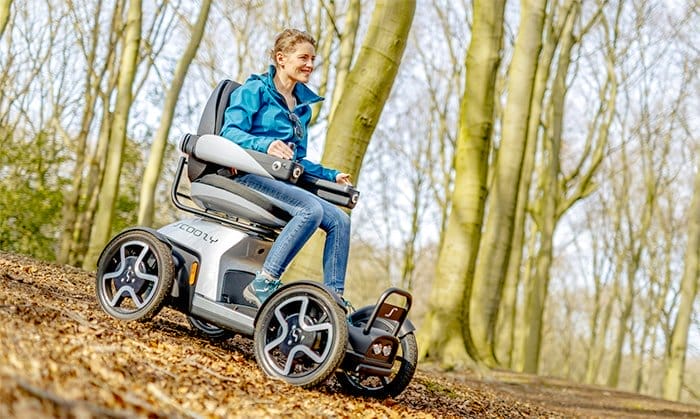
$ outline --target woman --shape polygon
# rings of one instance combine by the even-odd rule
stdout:
[[[280,158],[296,160],[303,165],[306,173],[339,183],[350,184],[350,175],[306,160],[307,140],[307,131],[312,111],[310,105],[323,100],[306,86],[314,67],[316,41],[308,34],[298,30],[288,29],[277,35],[271,54],[273,63],[266,74],[253,75],[241,86],[232,92],[229,105],[226,111],[221,135],[243,147],[263,152]],[[252,174],[235,177],[235,181],[268,196],[276,205],[289,213],[292,217],[272,246],[261,270],[244,291],[244,298],[259,307],[281,284],[280,278],[292,260],[319,226],[326,232],[326,238],[323,259],[324,283],[342,297],[349,250],[350,222],[349,216],[337,207],[309,192],[289,183]]]

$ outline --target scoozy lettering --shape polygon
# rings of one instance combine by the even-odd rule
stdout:
[[[196,237],[200,237],[201,238],[208,243],[211,244],[218,242],[218,239],[201,230],[194,227],[185,223],[179,222],[181,223],[176,224],[176,227]]]

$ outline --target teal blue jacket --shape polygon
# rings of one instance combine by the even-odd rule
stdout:
[[[290,112],[283,97],[276,88],[273,81],[276,70],[271,64],[268,73],[252,75],[246,82],[231,93],[229,105],[225,112],[221,135],[244,148],[251,149],[265,153],[273,141],[280,140],[286,143],[293,143],[295,152],[294,160],[302,165],[306,173],[334,182],[339,171],[326,168],[321,165],[305,159],[307,150],[308,127],[312,113],[311,104],[324,100],[302,83],[296,83],[293,93],[297,100],[297,106]]]

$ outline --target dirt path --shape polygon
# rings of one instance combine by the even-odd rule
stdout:
[[[0,418],[57,417],[440,417],[700,417],[700,407],[667,402],[626,393],[620,393],[553,380],[506,374],[484,382],[463,374],[441,374],[420,368],[409,388],[397,398],[381,401],[345,396],[333,380],[316,390],[305,390],[266,378],[255,362],[250,340],[238,337],[219,343],[193,336],[182,314],[166,309],[150,323],[126,323],[111,319],[99,309],[94,294],[94,276],[78,269],[39,262],[23,257],[0,252]]]

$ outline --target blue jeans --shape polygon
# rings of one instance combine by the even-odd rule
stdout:
[[[326,233],[323,258],[324,284],[339,294],[343,294],[349,252],[350,232],[350,217],[343,211],[334,205],[307,191],[289,183],[252,174],[247,174],[234,178],[235,181],[265,195],[278,207],[289,213],[292,217],[273,244],[263,266],[264,271],[279,279],[293,259],[319,226]]]

